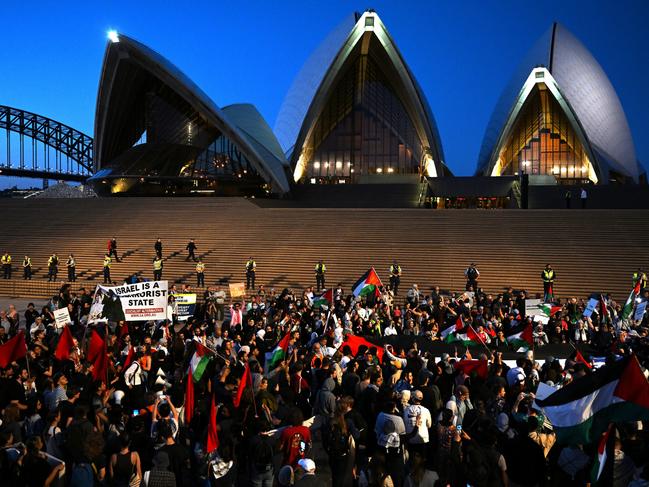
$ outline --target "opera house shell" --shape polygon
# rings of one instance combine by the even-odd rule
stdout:
[[[95,175],[89,180],[100,195],[149,195],[206,193],[249,196],[287,193],[290,189],[286,172],[287,161],[273,132],[253,105],[243,104],[220,108],[186,76],[162,56],[135,40],[121,34],[109,42],[105,53],[97,101],[95,120]]]
[[[602,68],[581,42],[562,25],[555,23],[535,44],[519,66],[498,102],[488,125],[480,152],[477,171],[478,175],[492,176],[525,174],[553,176],[558,182],[567,184],[639,182],[643,172],[637,160],[630,129],[619,98]]]
[[[376,182],[397,178],[401,175],[434,177],[448,174],[438,132],[433,115],[422,91],[378,15],[370,10],[361,14],[355,13],[344,20],[311,55],[297,76],[280,109],[274,130],[290,164],[294,182],[311,184]]]

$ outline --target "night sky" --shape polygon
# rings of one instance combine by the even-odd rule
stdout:
[[[3,24],[0,52],[0,103],[45,115],[92,135],[97,90],[107,31],[113,28],[138,40],[162,54],[198,84],[220,106],[238,102],[254,103],[272,127],[283,99],[294,78],[311,51],[351,12],[374,8],[379,14],[428,98],[439,128],[447,164],[456,175],[472,175],[485,128],[498,97],[519,61],[537,38],[556,20],[564,24],[585,44],[607,73],[620,98],[630,124],[638,157],[646,168],[649,163],[649,100],[647,88],[649,84],[649,0],[516,2],[503,0],[459,2],[433,1],[273,1],[226,2],[213,0],[187,2],[131,1],[0,2],[0,14]],[[0,178],[1,188],[9,182]]]

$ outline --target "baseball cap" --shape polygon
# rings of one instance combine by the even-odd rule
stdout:
[[[309,472],[315,471],[316,467],[316,465],[314,461],[310,459],[306,458],[298,460],[298,464],[304,471]]]
[[[423,399],[423,394],[421,391],[417,390],[416,390],[412,392],[411,396],[412,400],[417,401],[422,401]]]

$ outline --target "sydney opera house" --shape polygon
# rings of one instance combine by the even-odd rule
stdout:
[[[629,126],[615,90],[593,55],[564,27],[555,23],[530,49],[504,90],[487,126],[474,178],[455,178],[445,157],[433,112],[423,91],[379,16],[371,10],[349,16],[326,38],[305,63],[287,93],[273,130],[253,105],[243,104],[220,107],[166,58],[124,34],[113,35],[106,48],[99,87],[95,119],[95,175],[89,180],[100,195],[166,195],[213,194],[300,199],[316,193],[318,198],[338,198],[340,190],[362,192],[362,188],[386,192],[398,187],[411,187],[420,201],[491,198],[506,207],[521,191],[520,184],[553,186],[590,184],[597,185],[646,183],[646,175],[637,159]]]

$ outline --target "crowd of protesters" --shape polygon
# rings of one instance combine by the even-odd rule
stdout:
[[[414,283],[403,296],[395,296],[389,286],[358,298],[338,284],[333,290],[333,303],[315,308],[313,288],[299,292],[258,288],[239,301],[229,300],[224,289],[209,287],[194,316],[185,322],[176,321],[87,324],[92,294],[67,285],[39,310],[31,303],[21,316],[13,306],[0,313],[0,345],[24,331],[28,354],[2,370],[0,393],[0,474],[3,486],[135,485],[368,486],[385,487],[586,485],[596,456],[595,445],[559,446],[549,423],[534,405],[534,394],[540,381],[560,387],[591,372],[591,364],[568,358],[563,364],[552,356],[536,362],[533,351],[516,354],[515,364],[504,362],[508,331],[533,318],[525,316],[527,293],[510,288],[501,294],[486,294],[467,285],[469,293],[447,293],[436,287],[424,292]],[[534,323],[535,352],[548,343],[587,345],[595,356],[627,355],[647,341],[647,318],[621,320],[622,305],[604,296],[607,312],[584,317],[587,299],[555,300],[556,308],[545,324]],[[640,422],[619,425],[614,485],[649,485],[649,431]],[[438,355],[420,344],[442,342],[442,332],[457,323],[459,317],[482,337],[479,347],[455,347]],[[108,370],[106,379],[93,380],[92,366],[86,357],[90,333],[97,333],[107,341]],[[62,330],[56,326],[53,311],[68,306],[74,343],[65,361],[53,358]],[[209,361],[199,380],[186,377],[199,344],[209,351]],[[453,367],[458,360],[474,357],[489,360],[487,377]],[[211,410],[216,416],[218,448],[206,452]],[[194,407],[187,422],[186,380],[194,381]],[[289,339],[282,358],[271,368],[270,357],[284,337]],[[370,343],[354,351],[347,343],[348,335],[362,336]],[[250,370],[252,387],[241,388],[241,380]],[[177,288],[170,287],[170,303]],[[646,289],[638,299],[649,298]]]

